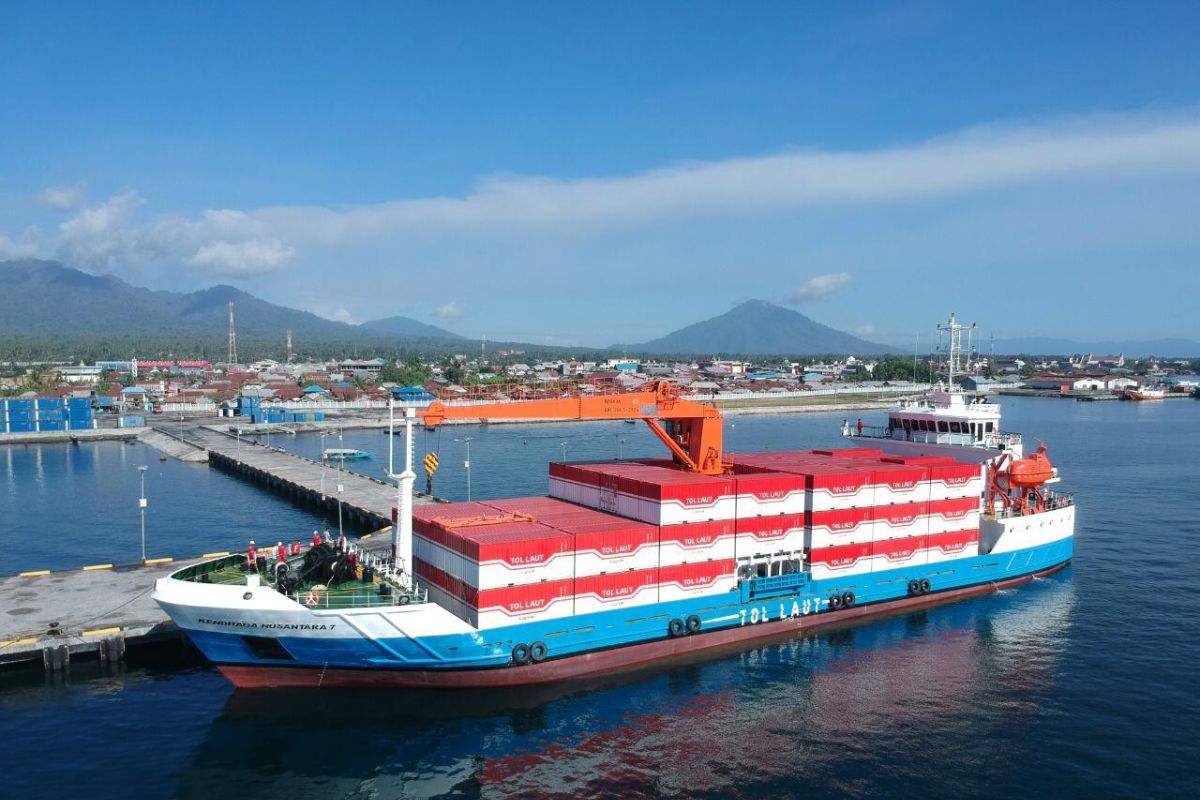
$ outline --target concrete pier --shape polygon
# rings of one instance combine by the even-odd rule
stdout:
[[[68,670],[72,656],[98,657],[106,662],[122,659],[126,649],[180,637],[180,632],[150,598],[155,580],[196,561],[228,555],[224,553],[208,553],[188,558],[151,559],[144,564],[119,565],[100,564],[64,571],[34,570],[0,579],[0,664],[39,662],[49,671]],[[336,511],[339,485],[343,519],[346,526],[376,530],[358,540],[368,550],[386,550],[389,546],[392,508],[397,504],[396,486],[275,448],[270,448],[213,427],[186,427],[182,434],[162,426],[147,434],[148,443],[181,460],[207,461],[212,465],[260,484],[297,502]],[[297,532],[267,533],[263,540],[304,538]],[[416,503],[440,502],[421,493],[413,498]]]

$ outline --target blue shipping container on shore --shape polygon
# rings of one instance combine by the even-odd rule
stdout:
[[[65,431],[65,421],[61,420],[43,420],[39,421],[38,426],[39,431]]]
[[[9,421],[9,433],[19,433],[34,432],[34,423],[31,421],[16,421],[18,422]]]

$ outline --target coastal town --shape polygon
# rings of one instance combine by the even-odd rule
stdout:
[[[499,351],[491,357],[461,354],[439,360],[359,358],[312,361],[262,359],[244,364],[188,360],[99,361],[91,364],[10,364],[0,368],[0,396],[16,398],[89,398],[101,420],[105,414],[132,416],[193,412],[232,415],[241,398],[256,398],[263,406],[313,407],[369,407],[385,405],[391,399],[418,404],[436,399],[530,399],[556,396],[568,390],[580,394],[636,390],[653,381],[669,381],[687,396],[706,399],[767,398],[885,387],[903,382],[930,384],[944,378],[943,365],[936,357],[916,360],[845,357],[823,361],[776,359],[751,361],[728,359],[666,360],[629,359],[523,361],[523,351]],[[1086,354],[1057,358],[972,358],[959,382],[967,391],[1058,395],[1085,398],[1119,398],[1142,387],[1161,386],[1166,396],[1187,396],[1198,387],[1177,377],[1196,371],[1191,360],[1128,359],[1124,357]]]

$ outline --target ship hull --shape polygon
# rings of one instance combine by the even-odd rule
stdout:
[[[834,626],[854,624],[877,618],[962,600],[1021,585],[1059,571],[1070,563],[1070,555],[1062,561],[1024,574],[986,582],[799,617],[785,616],[759,624],[716,629],[676,638],[669,638],[562,657],[534,664],[473,669],[380,669],[240,664],[217,664],[219,671],[235,686],[246,689],[343,687],[356,688],[503,688],[555,683],[668,665],[702,655],[715,656],[725,651],[735,651],[754,642],[782,638]]]
[[[941,456],[953,458],[958,461],[973,463],[981,463],[993,461],[1002,455],[1005,451],[991,448],[962,445],[929,443],[878,437],[850,437],[849,441],[853,446],[872,450],[880,450],[890,455],[902,457],[936,457]],[[1022,458],[1021,449],[1017,448],[1008,451],[1013,453],[1013,458]]]

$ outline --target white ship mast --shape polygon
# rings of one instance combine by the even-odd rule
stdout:
[[[948,387],[953,389],[955,373],[963,371],[960,361],[963,354],[962,341],[962,334],[964,330],[968,332],[968,358],[971,345],[971,340],[976,324],[965,326],[957,322],[954,312],[952,313],[947,324],[938,326],[936,330],[948,333],[948,375],[947,379]]]

